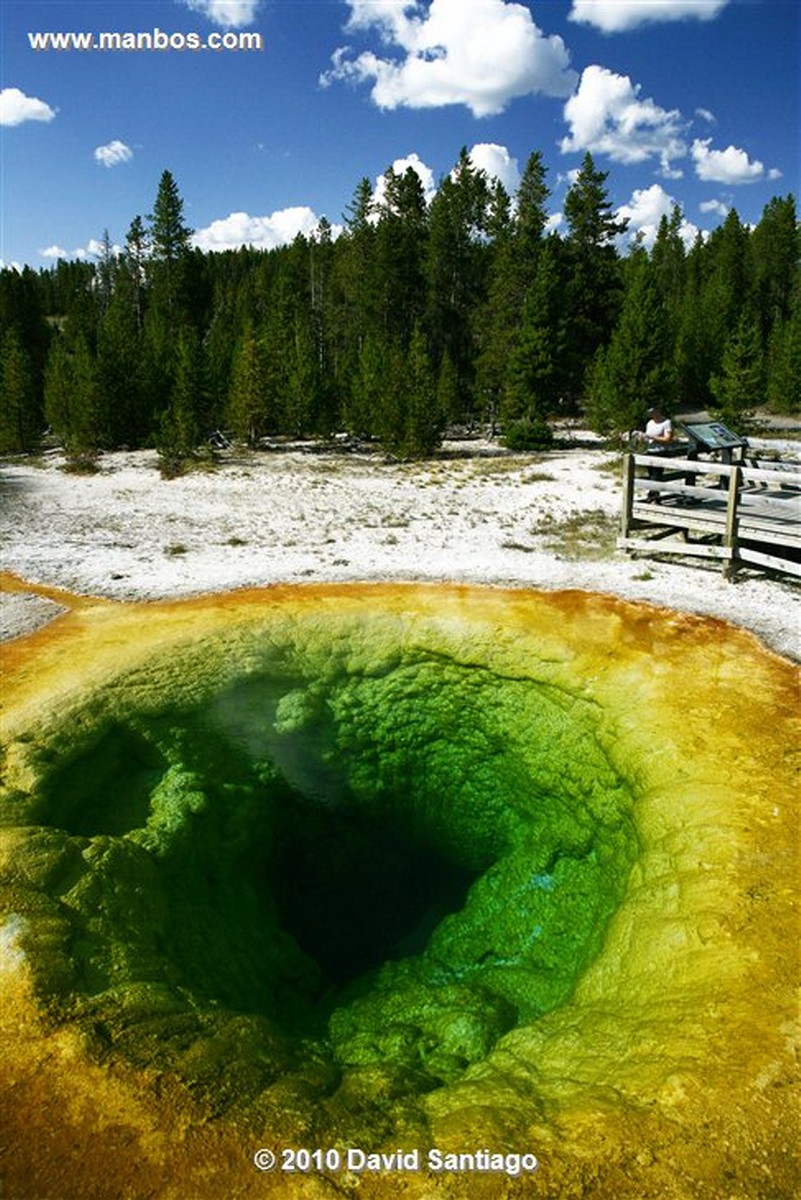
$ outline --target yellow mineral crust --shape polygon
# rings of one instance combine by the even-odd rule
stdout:
[[[257,629],[311,642],[374,618],[393,636],[511,678],[535,678],[595,706],[603,748],[634,790],[639,855],[601,950],[566,1003],[534,1022],[511,1031],[457,1082],[437,1088],[422,1099],[430,1146],[457,1153],[486,1149],[535,1154],[541,1165],[535,1175],[405,1172],[293,1175],[258,1171],[251,1160],[260,1146],[279,1150],[268,1126],[258,1131],[199,1109],[169,1072],[101,1057],[69,1023],[54,1022],[33,988],[24,953],[24,931],[12,913],[3,913],[0,1081],[4,1151],[0,1165],[8,1200],[67,1200],[158,1196],[161,1200],[350,1194],[366,1197],[504,1196],[667,1198],[788,1198],[799,1193],[797,1047],[799,824],[798,671],[747,634],[724,623],[578,592],[546,593],[446,586],[326,585],[246,591],[177,602],[121,604],[57,595],[70,611],[40,631],[4,648],[3,731],[8,784],[25,791],[26,745],[87,695],[164,653],[223,633],[229,644]],[[0,834],[0,857],[13,860],[12,832]],[[165,689],[191,690],[192,681],[165,678]]]

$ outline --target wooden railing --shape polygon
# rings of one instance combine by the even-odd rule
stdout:
[[[617,546],[633,553],[694,555],[722,560],[724,572],[730,578],[739,565],[747,563],[801,577],[801,463],[731,464],[651,455],[629,454],[624,456],[621,533]]]

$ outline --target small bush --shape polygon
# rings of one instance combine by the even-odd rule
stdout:
[[[554,438],[553,432],[548,424],[543,420],[533,420],[526,419],[512,422],[506,430],[501,440],[508,449],[519,451],[548,449],[552,446]]]
[[[93,450],[69,452],[62,469],[67,473],[81,475],[89,475],[97,473],[100,469],[98,452]]]

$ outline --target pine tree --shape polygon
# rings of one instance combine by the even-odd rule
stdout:
[[[797,300],[787,320],[775,322],[769,345],[768,362],[767,397],[771,411],[794,414],[801,413],[801,304]]]
[[[267,425],[267,380],[263,348],[252,326],[248,325],[238,343],[234,357],[227,411],[227,421],[236,437],[255,448]]]
[[[162,310],[162,320],[173,322],[186,317],[191,307],[186,293],[187,267],[190,250],[191,229],[185,225],[183,215],[183,201],[171,172],[165,170],[161,177],[148,232],[150,256],[149,269],[154,304]]]
[[[436,387],[436,407],[439,417],[447,423],[457,422],[464,414],[463,402],[460,394],[458,376],[449,355],[445,353],[440,363]]]
[[[178,334],[176,348],[175,369],[169,406],[162,416],[158,435],[157,446],[161,460],[162,473],[168,476],[179,474],[196,452],[201,436],[200,415],[204,406],[204,386],[201,345],[195,331],[190,325],[184,325]]]
[[[754,299],[759,311],[763,338],[766,342],[775,324],[784,321],[789,317],[801,265],[801,228],[797,218],[795,198],[791,195],[783,198],[775,197],[765,206],[761,219],[749,238],[753,265]]]
[[[744,432],[754,408],[763,403],[765,386],[765,368],[758,315],[754,309],[743,311],[736,328],[727,341],[723,352],[721,370],[711,379],[711,390],[715,399],[715,408],[721,419],[736,432]]]
[[[530,281],[536,262],[537,253],[543,240],[547,221],[547,203],[550,191],[546,183],[546,171],[540,151],[530,155],[523,173],[517,195],[517,208],[515,224],[517,256],[523,270],[527,275],[526,284]]]
[[[428,300],[426,318],[434,359],[437,363],[447,352],[456,370],[460,393],[468,401],[473,393],[475,347],[473,321],[477,306],[484,298],[489,257],[485,236],[488,223],[490,193],[485,172],[474,167],[464,147],[453,172],[443,180],[431,204],[427,262]]]
[[[100,250],[97,255],[97,265],[95,271],[95,278],[98,297],[100,315],[104,314],[110,305],[114,292],[117,269],[117,259],[110,237],[108,229],[105,229],[100,245]]]
[[[575,405],[582,393],[584,372],[600,347],[607,343],[616,322],[622,298],[622,290],[618,257],[613,240],[625,231],[628,222],[614,219],[605,186],[608,175],[596,169],[591,154],[587,153],[578,174],[565,199],[564,212],[568,227],[566,246],[568,266],[567,302],[571,334],[567,350],[567,394]]]
[[[599,351],[589,379],[587,409],[594,429],[602,433],[621,432],[642,426],[644,415],[650,407],[668,407],[667,399],[672,393],[672,369],[669,337],[664,308],[653,269],[644,251],[638,249],[632,256],[629,285],[621,317],[608,346]]]
[[[141,332],[144,319],[144,296],[146,285],[147,262],[149,251],[149,239],[141,217],[137,214],[132,221],[128,231],[123,259],[128,271],[131,285],[131,297],[135,316],[137,331]]]
[[[46,419],[71,459],[78,460],[92,456],[96,451],[110,444],[106,410],[96,364],[83,331],[79,331],[70,344],[66,338],[59,338],[53,344],[48,360],[45,381],[45,413]]]
[[[99,323],[97,333],[97,371],[107,417],[111,445],[135,448],[144,445],[151,431],[151,414],[145,400],[142,372],[142,346],[137,313],[136,292],[127,259],[123,257],[116,270],[114,293]]]
[[[387,351],[376,333],[367,333],[361,343],[356,370],[353,375],[345,406],[344,418],[346,426],[350,433],[358,437],[369,437],[378,436],[380,431],[380,413],[387,370]]]
[[[528,428],[525,436],[532,440],[549,440],[546,422],[548,417],[558,409],[561,397],[565,336],[561,311],[561,294],[562,290],[557,239],[549,238],[543,245],[538,257],[535,277],[524,300],[520,327],[511,343],[505,366],[504,383],[500,416],[505,427],[514,422],[521,422]]]
[[[12,326],[4,333],[0,350],[0,453],[30,452],[38,447],[42,428],[41,413],[35,386],[30,358],[23,345],[18,330]]]
[[[405,389],[405,420],[401,445],[404,456],[415,459],[428,457],[439,445],[441,440],[442,420],[437,401],[436,385],[425,337],[419,324],[414,330],[406,358],[404,378]]]
[[[385,193],[379,208],[379,219],[376,230],[375,254],[376,294],[376,327],[381,337],[400,344],[403,349],[408,346],[415,323],[421,319],[425,306],[425,286],[424,265],[428,235],[428,217],[423,186],[417,173],[410,166],[401,176],[389,168],[385,174]]]

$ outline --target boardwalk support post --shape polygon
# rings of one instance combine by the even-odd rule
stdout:
[[[728,498],[725,529],[723,544],[728,553],[724,559],[724,575],[727,580],[733,579],[736,571],[738,520],[738,507],[739,495],[742,484],[742,471],[738,465],[733,465],[728,482]]]

